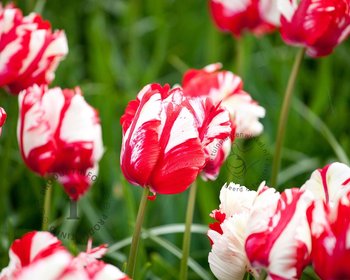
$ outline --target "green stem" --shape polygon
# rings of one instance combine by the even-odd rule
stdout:
[[[44,203],[43,216],[42,225],[42,229],[43,231],[47,231],[48,230],[50,211],[51,204],[52,190],[52,186],[46,186],[45,192]]]
[[[271,181],[271,186],[276,187],[278,175],[281,163],[281,157],[282,149],[286,128],[288,117],[290,107],[294,88],[296,80],[301,64],[305,52],[305,48],[300,49],[295,58],[294,63],[289,79],[285,93],[282,107],[279,119],[279,123],[275,146],[275,151],[273,161]]]
[[[43,11],[46,3],[46,0],[38,0],[35,5],[33,9],[33,11],[39,14],[42,14]]]
[[[149,188],[148,187],[144,187],[144,188],[136,220],[135,228],[133,233],[131,246],[128,260],[127,265],[126,272],[129,277],[134,278],[134,274],[136,262],[136,258],[141,232],[141,230],[145,214],[146,207],[148,199],[149,192]]]
[[[245,45],[244,36],[242,36],[242,38],[236,40],[236,53],[235,60],[236,58],[235,66],[236,70],[235,68],[236,75],[237,74],[241,76],[244,76],[244,69],[245,51]]]
[[[180,273],[179,279],[182,280],[187,280],[188,266],[188,261],[190,248],[191,236],[191,227],[193,219],[194,210],[196,194],[197,190],[197,185],[195,181],[190,188],[190,191],[188,201],[186,216],[186,220],[185,229],[183,240],[182,255]]]

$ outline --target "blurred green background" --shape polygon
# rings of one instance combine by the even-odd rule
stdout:
[[[247,34],[240,42],[243,53],[241,61],[237,61],[238,43],[228,34],[220,33],[214,26],[209,15],[206,1],[198,0],[177,1],[173,0],[81,0],[67,1],[51,0],[46,3],[39,0],[44,6],[43,17],[50,21],[55,29],[64,29],[67,35],[70,51],[68,57],[59,65],[53,85],[63,87],[81,86],[88,102],[99,110],[102,122],[104,143],[106,151],[101,162],[98,179],[86,196],[78,202],[79,220],[68,220],[69,200],[59,185],[54,183],[53,199],[50,228],[73,252],[84,249],[88,233],[93,233],[94,244],[108,243],[114,249],[105,259],[122,268],[129,249],[127,238],[131,237],[139,200],[142,190],[129,184],[124,180],[119,167],[121,136],[120,118],[126,105],[145,84],[154,82],[174,84],[181,82],[183,72],[189,68],[201,68],[208,64],[220,61],[226,70],[239,71],[244,80],[245,88],[268,112],[263,122],[265,129],[263,135],[256,139],[237,141],[217,181],[204,183],[200,178],[194,221],[196,225],[192,240],[189,279],[213,279],[207,260],[210,244],[204,233],[210,220],[209,213],[219,205],[218,195],[221,187],[227,180],[233,180],[255,190],[263,179],[269,181],[274,141],[284,88],[297,50],[283,43],[278,33],[256,38]],[[295,92],[295,97],[288,124],[282,168],[279,178],[279,189],[302,185],[314,170],[332,161],[346,161],[350,146],[349,105],[350,95],[349,68],[350,62],[349,41],[336,48],[335,53],[326,58],[315,60],[308,58],[304,59]],[[49,183],[28,170],[21,159],[16,138],[16,127],[18,112],[17,98],[1,91],[0,104],[9,113],[0,143],[0,268],[8,264],[8,249],[13,240],[32,230],[40,230],[41,226],[43,197],[42,188]],[[145,224],[147,237],[142,244],[140,251],[136,279],[176,279],[179,271],[179,260],[182,237],[181,231],[185,218],[188,191],[181,194],[169,196],[159,195],[155,201],[149,202]],[[17,0],[17,4],[26,14],[33,10],[36,0]],[[304,279],[312,277],[305,274]]]

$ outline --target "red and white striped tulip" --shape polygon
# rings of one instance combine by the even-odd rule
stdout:
[[[36,85],[21,92],[19,96],[19,103],[18,140],[22,156],[27,166],[32,170],[42,176],[53,174],[57,174],[59,182],[63,185],[66,192],[72,199],[76,200],[86,192],[92,183],[94,175],[96,178],[98,171],[98,163],[103,153],[102,135],[100,122],[98,112],[85,101],[79,88],[75,88],[74,90],[57,88],[49,89],[45,86],[38,86]]]
[[[335,279],[339,280],[346,279],[350,279],[350,269],[349,265],[350,261],[350,225],[349,221],[350,213],[350,193],[337,200],[337,204],[333,207],[323,201],[316,201],[309,208],[307,212],[307,216],[310,227],[312,238],[312,252],[311,257],[313,266],[315,271],[321,279]]]
[[[311,191],[314,195],[316,200],[321,200],[328,204],[331,207],[337,206],[340,198],[350,191],[350,167],[342,163],[335,162],[324,167],[325,168],[315,170],[312,174],[310,178],[300,189]]]
[[[5,111],[1,106],[0,109],[0,134],[1,136],[2,128],[6,120],[7,116],[6,112]]]
[[[195,69],[191,69],[184,74],[182,85],[183,89],[185,95],[192,98],[200,97],[204,98],[209,97],[215,104],[219,104],[225,108],[230,113],[233,130],[231,136],[224,139],[215,139],[210,146],[210,160],[206,167],[207,171],[205,177],[209,179],[216,179],[221,166],[228,156],[231,150],[235,135],[243,137],[250,137],[258,135],[262,132],[263,127],[258,118],[265,117],[265,109],[252,99],[249,94],[243,91],[243,83],[241,78],[228,71],[219,71],[221,67],[221,63],[216,63],[199,70]]]
[[[235,37],[240,37],[244,31],[249,31],[257,35],[261,35],[274,30],[279,24],[279,19],[280,15],[277,6],[277,0],[210,0],[210,9],[214,21],[220,30],[232,33]]]
[[[260,203],[269,203],[268,211],[262,211],[261,207],[256,206],[260,204],[255,202],[249,221],[247,231],[247,237],[245,247],[247,255],[253,267],[258,270],[263,268],[267,270],[270,279],[299,279],[304,268],[310,262],[311,244],[310,232],[305,213],[307,209],[310,205],[314,197],[310,192],[297,189],[287,189],[281,194],[279,199],[274,201],[274,203],[260,200]],[[257,201],[262,196],[258,195]]]
[[[250,263],[245,251],[245,245],[247,236],[247,232],[250,222],[250,217],[254,209],[255,213],[259,210],[266,213],[270,213],[274,210],[276,202],[279,198],[279,195],[274,189],[265,187],[264,181],[257,191],[250,191],[246,188],[237,184],[231,183],[222,187],[220,194],[220,206],[218,210],[214,210],[210,216],[218,221],[210,225],[210,229],[208,235],[212,245],[212,249],[209,255],[208,259],[210,267],[214,275],[220,280],[239,279],[243,279],[244,275],[247,271],[258,277],[258,271],[253,268]]]
[[[232,121],[235,127],[236,135],[248,137],[256,136],[262,133],[263,129],[263,125],[258,121],[265,116],[265,109],[254,100],[251,97],[248,93],[243,90],[243,82],[241,78],[229,71],[221,70],[222,66],[220,63],[216,63],[207,66],[202,69],[189,69],[184,75],[182,85],[185,96],[195,97],[200,96],[205,97],[209,97],[217,104],[221,103],[230,113]]]
[[[331,53],[333,49],[348,37],[350,32],[350,2],[346,0],[278,0],[278,4],[281,15],[281,34],[284,41],[288,44],[305,47],[309,56],[316,57],[325,56]]]
[[[218,106],[214,106],[209,99],[191,100],[185,98],[181,88],[175,88],[170,90],[168,85],[163,87],[157,84],[152,84],[144,87],[138,94],[137,99],[129,103],[121,120],[123,131],[123,137],[120,162],[122,171],[127,180],[132,184],[150,188],[152,192],[163,194],[175,194],[186,190],[204,168],[209,159],[210,150],[209,146],[216,138],[223,139],[228,137],[232,131],[228,113]]]
[[[50,83],[54,78],[54,72],[57,67],[59,62],[68,52],[67,40],[63,31],[58,31],[52,32],[51,27],[49,22],[45,21],[38,15],[33,13],[27,16],[23,17],[22,12],[18,9],[11,5],[4,7],[0,4],[0,78],[0,87],[7,87],[12,94],[17,94],[22,90],[35,84],[41,85]]]
[[[43,280],[67,280],[71,279],[82,280],[126,280],[130,279],[117,268],[111,265],[98,260],[105,254],[107,246],[103,245],[94,249],[90,249],[85,253],[81,253],[75,258],[64,248],[58,239],[48,232],[31,232],[26,234],[20,239],[15,240],[12,245],[9,252],[10,260],[9,265],[2,270],[0,276],[0,280],[26,280],[30,279]]]

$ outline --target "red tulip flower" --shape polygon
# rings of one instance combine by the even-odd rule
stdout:
[[[81,253],[75,258],[64,248],[59,240],[51,234],[47,232],[31,232],[26,234],[21,238],[14,241],[10,249],[10,264],[2,270],[0,274],[0,280],[10,280],[14,279],[19,280],[35,279],[56,280],[67,280],[71,279],[82,280],[126,280],[130,279],[116,267],[99,260],[107,251],[105,244],[91,250],[91,240],[89,243],[87,252]]]
[[[211,143],[216,139],[224,139],[231,136],[232,130],[228,112],[222,108],[213,104],[210,99],[195,98],[197,99],[187,99],[180,88],[170,90],[168,86],[162,87],[156,83],[145,87],[141,90],[136,99],[129,103],[121,120],[123,131],[123,140],[120,161],[123,174],[130,183],[144,187],[149,187],[152,192],[163,194],[175,194],[186,190],[205,167],[210,158],[212,147]]]
[[[210,7],[213,18],[217,26],[223,31],[229,32],[238,37],[245,31],[249,31],[257,35],[261,35],[274,30],[279,24],[279,17],[280,15],[277,8],[277,0],[239,0],[241,1],[233,0],[210,0]]]
[[[12,93],[17,94],[22,90],[34,84],[49,84],[54,78],[54,72],[60,60],[68,53],[68,49],[66,37],[63,31],[52,32],[51,27],[49,22],[45,21],[38,15],[33,13],[23,18],[22,12],[11,4],[3,8],[0,4],[0,87],[7,87]]]
[[[303,0],[299,1],[295,0],[280,0],[279,7],[281,14],[281,35],[285,42],[292,45],[301,46],[305,47],[308,55],[315,57],[325,56],[331,53],[335,47],[348,37],[350,30],[350,2],[347,0]]]
[[[7,116],[7,115],[5,111],[1,106],[0,109],[0,136],[2,131],[2,126],[3,126],[6,120]]]
[[[65,190],[72,199],[76,200],[87,191],[89,187],[96,178],[98,170],[98,162],[102,156],[103,150],[101,127],[97,111],[86,102],[83,97],[79,88],[73,90],[56,88],[49,89],[45,86],[38,86],[36,85],[21,92],[19,96],[19,107],[18,140],[22,156],[25,162],[30,169],[42,176],[53,174],[57,174],[59,182],[63,184]]]

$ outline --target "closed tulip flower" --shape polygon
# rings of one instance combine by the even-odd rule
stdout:
[[[4,7],[0,6],[0,87],[7,87],[11,93],[17,94],[22,90],[34,84],[49,84],[54,78],[54,72],[60,60],[68,53],[68,49],[66,37],[63,31],[58,31],[52,32],[51,27],[49,22],[45,21],[38,15],[34,13],[24,17],[21,11],[12,5]]]
[[[121,168],[126,179],[132,184],[150,188],[154,193],[167,194],[179,193],[187,189],[206,165],[209,160],[212,147],[211,143],[216,139],[224,139],[231,135],[232,130],[228,112],[212,103],[209,99],[189,99],[185,98],[181,89],[177,88],[170,90],[168,86],[163,87],[157,84],[152,84],[145,87],[141,90],[136,99],[129,103],[121,120],[123,131],[123,137],[121,155]]]
[[[279,24],[279,17],[280,15],[277,8],[277,0],[245,0],[241,1],[229,0],[210,0],[210,7],[211,13],[216,24],[222,31],[231,32],[234,36],[238,37],[245,31],[249,31],[257,35],[261,35],[274,30]]]
[[[53,174],[57,176],[60,183],[64,186],[65,190],[72,199],[76,200],[87,191],[89,187],[96,178],[98,170],[98,163],[103,153],[102,135],[100,122],[97,111],[86,102],[83,97],[79,88],[73,90],[56,88],[49,89],[45,86],[38,86],[36,85],[20,93],[19,98],[18,140],[22,156],[25,162],[30,169],[42,176]]]
[[[348,37],[350,30],[350,2],[346,0],[320,0],[316,1],[308,0],[278,0],[279,9],[281,13],[281,35],[285,42],[292,45],[305,47],[308,55],[315,57],[325,56],[331,53],[335,47]]]

